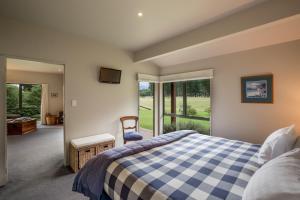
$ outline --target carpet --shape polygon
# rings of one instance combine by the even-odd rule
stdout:
[[[80,194],[76,193],[71,190],[73,181],[75,174],[73,173],[67,168],[63,166],[64,153],[63,144],[63,129],[58,127],[49,129],[47,128],[38,129],[36,132],[21,136],[8,136],[8,165],[9,181],[6,186],[0,188],[0,200],[86,200],[86,198]]]

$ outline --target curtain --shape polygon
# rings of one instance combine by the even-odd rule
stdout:
[[[46,115],[48,112],[48,84],[42,84],[42,93],[41,98],[42,96],[41,101],[41,121],[44,126],[46,123]]]

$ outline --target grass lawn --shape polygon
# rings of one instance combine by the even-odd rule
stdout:
[[[153,98],[151,97],[141,97],[140,100],[140,104],[142,107],[141,106],[139,110],[140,122],[140,126],[143,128],[151,130],[153,129]],[[187,104],[197,112],[192,116],[206,117],[210,117],[210,114],[208,111],[210,107],[210,98],[204,97],[188,97],[187,100]],[[193,123],[202,127],[205,132],[209,133],[210,127],[210,121],[199,120],[193,119],[181,118],[177,117],[177,123]],[[177,113],[180,113],[180,105],[182,105],[182,97],[177,97],[176,99],[177,109]],[[166,111],[170,111],[170,98],[166,97],[165,105]],[[164,125],[170,125],[171,123],[171,119],[169,116],[165,116],[164,119]],[[148,108],[150,109],[145,109]]]
[[[140,97],[140,102],[139,115],[140,127],[145,128],[143,129],[153,130],[153,97]],[[146,109],[147,108],[149,109]]]
[[[193,115],[191,116],[205,117],[209,117],[210,115],[211,114],[207,111],[210,107],[210,98],[208,97],[187,97],[187,105],[191,107],[189,108],[195,109],[196,113]],[[176,113],[178,114],[182,114],[183,98],[178,96],[177,98],[176,96]],[[165,109],[166,113],[170,113],[171,111],[171,98],[169,97],[165,97]]]
[[[140,126],[140,127],[145,129],[152,130],[153,130],[153,110],[148,110],[144,108],[140,108],[139,112],[140,120],[139,118]]]

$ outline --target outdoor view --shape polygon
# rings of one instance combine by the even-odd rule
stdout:
[[[41,97],[41,85],[31,84],[6,84],[7,94],[7,117],[9,118],[26,117],[30,117],[38,119],[40,119]]]
[[[189,129],[196,130],[203,134],[210,134],[210,116],[211,112],[210,97],[210,80],[197,80],[193,81],[190,81],[166,83],[163,84],[164,100],[164,133],[169,132],[177,130]]]
[[[171,132],[177,130],[192,129],[204,134],[210,134],[210,117],[211,113],[210,92],[210,80],[192,80],[194,81],[189,81],[166,83],[163,84],[164,121],[163,128],[164,133]],[[139,82],[139,89],[140,95],[139,99],[140,103],[139,109],[140,127],[144,130],[153,131],[153,122],[154,112],[153,108],[154,94],[154,83],[144,82]]]
[[[139,82],[139,95],[140,93],[139,102],[139,117],[140,129],[145,129],[141,131],[145,131],[150,132],[152,133],[154,128],[153,124],[154,120],[154,94],[154,83],[144,82]]]

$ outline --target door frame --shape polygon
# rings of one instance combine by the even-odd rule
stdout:
[[[6,57],[0,55],[0,186],[2,186],[6,184],[8,180],[7,156],[7,148],[6,119],[6,90],[5,86],[6,80]]]
[[[63,66],[64,70],[63,77],[63,105],[64,119],[67,118],[65,97],[66,91],[66,74],[67,68],[66,64],[63,64],[59,62],[51,61],[43,59],[28,58],[26,57],[7,55],[0,55],[0,111],[0,186],[4,185],[8,182],[7,149],[7,138],[6,115],[6,89],[5,84],[6,86],[7,64],[7,58],[18,59],[47,63],[51,64],[55,64]],[[66,128],[67,124],[65,119],[64,121],[63,128],[63,137],[64,159],[64,165],[66,166],[68,162],[68,152],[66,148]]]

